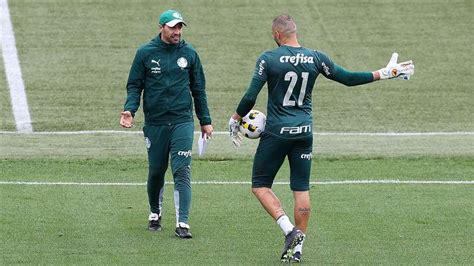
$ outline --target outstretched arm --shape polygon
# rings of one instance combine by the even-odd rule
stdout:
[[[383,79],[389,79],[399,77],[408,80],[414,73],[414,66],[411,60],[397,64],[398,54],[394,53],[386,67],[376,71],[370,72],[355,72],[349,71],[336,64],[323,53],[318,53],[321,60],[321,62],[319,66],[320,71],[324,76],[347,86],[355,86],[364,84]]]
[[[355,86],[364,84],[372,82],[376,80],[374,75],[373,72],[352,72],[345,69],[335,64],[333,64],[333,66],[332,73],[331,73],[325,77],[338,82],[347,86]]]

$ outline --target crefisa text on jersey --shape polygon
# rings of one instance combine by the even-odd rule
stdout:
[[[259,63],[259,67],[258,74],[260,75],[264,74],[263,73],[264,68],[265,60],[261,60],[260,65]]]
[[[288,133],[291,134],[291,135],[304,133],[311,132],[311,125],[303,125],[305,126],[293,127],[282,127],[280,131],[280,134]]]
[[[295,55],[297,56],[291,56],[287,55],[283,56],[280,57],[280,62],[283,63],[290,63],[296,66],[301,63],[314,63],[314,58],[311,56],[307,56],[301,53],[299,53]]]

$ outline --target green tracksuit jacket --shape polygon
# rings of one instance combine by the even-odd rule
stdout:
[[[148,43],[142,46],[137,51],[130,72],[127,84],[127,99],[124,107],[124,111],[130,111],[134,116],[140,105],[140,100],[143,90],[143,106],[145,121],[145,125],[170,125],[193,121],[193,98],[197,116],[201,125],[212,124],[207,104],[207,98],[205,90],[205,78],[199,56],[191,45],[182,40],[177,44],[168,44],[161,41],[160,34]]]

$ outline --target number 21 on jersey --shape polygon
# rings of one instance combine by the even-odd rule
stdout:
[[[289,85],[284,98],[283,101],[283,106],[295,106],[296,102],[294,100],[290,100],[290,98],[293,92],[294,88],[297,83],[298,79],[298,75],[296,72],[290,71],[285,74],[284,80],[286,81],[290,81]],[[305,95],[307,84],[309,73],[307,72],[302,72],[301,75],[302,80],[300,92],[298,98],[298,103],[297,101],[298,106],[304,105],[303,104],[303,102]]]

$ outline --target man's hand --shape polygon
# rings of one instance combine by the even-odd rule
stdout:
[[[240,146],[242,142],[242,137],[240,133],[239,132],[239,125],[240,117],[238,114],[234,114],[229,120],[229,125],[228,123],[229,129],[229,133],[232,141],[235,147],[240,147]]]
[[[125,128],[131,128],[133,124],[133,119],[132,115],[130,111],[122,111],[121,114],[120,125]]]
[[[202,125],[201,128],[202,136],[206,135],[207,140],[208,139],[212,139],[211,138],[213,131],[213,126],[211,125]]]
[[[406,80],[410,79],[410,77],[414,74],[414,70],[415,66],[411,60],[405,62],[397,63],[398,57],[398,53],[393,53],[391,58],[389,62],[386,67],[376,71],[376,77],[378,74],[379,79],[383,80],[383,79],[402,78]]]

